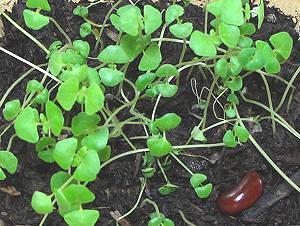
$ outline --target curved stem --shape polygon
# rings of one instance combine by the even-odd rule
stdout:
[[[51,22],[53,22],[53,23],[61,33],[66,39],[71,46],[72,44],[72,42],[70,38],[64,30],[58,23],[56,20],[51,17],[48,17]]]
[[[175,154],[171,153],[171,156],[185,169],[189,174],[193,175],[194,173],[180,160]]]

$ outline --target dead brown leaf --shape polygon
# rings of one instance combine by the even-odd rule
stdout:
[[[16,190],[16,188],[12,186],[7,186],[9,187],[0,187],[0,192],[2,192],[6,193],[11,196],[18,196],[22,194],[20,192]]]
[[[110,211],[110,214],[116,221],[122,216],[120,212],[116,210],[117,211]],[[121,226],[131,226],[131,224],[124,218],[122,219],[118,222]]]

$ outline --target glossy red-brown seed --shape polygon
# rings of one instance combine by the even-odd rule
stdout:
[[[262,180],[260,176],[257,172],[253,171],[247,173],[238,184],[229,190],[224,192],[218,197],[217,201],[217,205],[220,210],[225,213],[230,215],[237,214],[246,209],[250,207],[259,199],[262,194],[263,190],[263,184]]]

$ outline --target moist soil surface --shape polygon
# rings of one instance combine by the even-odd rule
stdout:
[[[216,207],[216,198],[223,191],[233,186],[249,171],[256,170],[261,174],[264,182],[264,195],[268,194],[274,188],[283,182],[282,178],[274,171],[251,144],[246,144],[235,149],[219,148],[190,150],[186,152],[209,158],[210,162],[200,157],[185,157],[181,159],[195,172],[204,172],[214,185],[213,193],[208,199],[202,200],[198,199],[189,184],[189,175],[175,161],[167,173],[171,181],[180,187],[177,191],[168,196],[162,197],[156,190],[165,183],[160,172],[148,181],[144,198],[151,198],[156,202],[162,212],[180,226],[186,225],[183,221],[178,211],[182,211],[187,218],[196,225],[300,225],[300,195],[294,191],[287,196],[268,208],[264,209],[260,217],[245,218],[245,213],[232,217],[222,214]],[[30,203],[33,192],[37,190],[50,193],[49,182],[52,174],[59,170],[58,166],[45,164],[38,159],[33,146],[15,139],[12,149],[19,159],[19,167],[16,174],[8,177],[6,181],[0,183],[0,188],[14,187],[21,194],[14,196],[0,191],[0,217],[6,225],[38,225],[42,218],[32,210]],[[140,189],[140,172],[136,173],[137,164],[136,156],[130,156],[114,162],[102,170],[97,180],[88,186],[96,195],[96,200],[88,207],[101,210],[101,219],[97,225],[116,225],[111,215],[111,211],[118,211],[124,215],[136,202]],[[253,134],[257,141],[289,177],[299,170],[300,159],[299,154],[300,145],[298,140],[281,127],[277,125],[277,133],[273,138],[270,120],[262,122],[262,132],[257,132]],[[190,80],[186,79],[186,74],[182,74],[181,84],[178,93],[175,98],[163,100],[159,106],[158,115],[162,115],[168,112],[175,112],[183,118],[180,127],[167,134],[173,145],[185,143],[189,136],[192,128],[200,122],[191,113],[197,100],[191,89]],[[290,33],[294,40],[294,49],[290,60],[284,64],[280,75],[288,80],[293,74],[299,65],[300,57],[298,35],[293,29],[294,25],[292,19],[280,13],[279,9],[271,8],[266,8],[266,16],[272,14],[272,20],[267,20],[254,38],[265,40],[275,32],[286,31]],[[6,35],[0,41],[0,45],[36,64],[46,63],[45,54],[13,26],[3,19]],[[51,13],[73,39],[80,38],[78,34],[82,20],[72,15],[74,4],[62,1],[51,1],[53,9]],[[0,97],[4,94],[7,88],[23,73],[30,68],[8,56],[0,53]],[[294,83],[297,88],[288,114],[285,105],[279,113],[298,131],[300,130],[300,84],[299,79]],[[248,91],[247,96],[267,104],[266,91],[260,77],[256,74],[252,74],[244,81]],[[138,207],[123,225],[147,225],[152,208],[147,206],[142,208]],[[51,25],[41,31],[32,33],[45,44],[49,46],[55,40],[63,38],[54,27]],[[196,28],[202,29],[204,18],[202,9],[195,6],[187,6],[185,19],[193,22]],[[180,45],[164,43],[162,49],[165,62],[171,63],[176,61],[175,52],[179,53],[181,49]],[[286,87],[280,82],[269,78],[274,104],[277,105]],[[104,18],[110,6],[104,4],[92,8],[90,15],[93,20],[100,23]],[[241,102],[239,109],[242,116],[257,115],[267,115],[259,108]],[[115,155],[131,149],[126,143],[119,139],[111,139],[110,144]],[[215,130],[210,131],[207,135],[209,142],[221,142],[225,127],[221,127]],[[210,79],[204,80],[199,71],[195,71],[191,76],[196,79],[199,92],[203,86],[210,87]],[[22,16],[24,4],[20,3],[14,8],[12,16],[16,21],[24,27]],[[45,225],[65,225],[56,211],[48,217]],[[139,111],[150,115],[153,107],[150,101],[144,100],[137,107]],[[26,80],[10,95],[10,99],[23,97],[26,84]],[[125,128],[125,133],[129,136],[140,135],[143,129],[138,126]],[[136,77],[135,64],[129,70],[129,76],[133,81]],[[155,3],[156,7],[163,9],[168,4],[163,1]],[[1,148],[5,149],[10,134],[3,138]],[[215,119],[210,109],[208,124],[214,123]],[[41,74],[33,73],[30,79],[41,78]],[[136,143],[136,147],[145,147],[145,142]],[[112,41],[105,35],[104,43],[108,44]],[[137,6],[142,7],[148,1],[140,1]],[[1,129],[6,123],[1,119]],[[94,41],[91,37],[90,42],[94,46]],[[186,54],[187,59],[193,55]],[[98,52],[91,52],[96,56]]]

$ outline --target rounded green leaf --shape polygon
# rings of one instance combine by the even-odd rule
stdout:
[[[162,57],[160,49],[157,43],[154,42],[148,47],[144,53],[142,58],[139,64],[139,70],[142,71],[146,71],[153,70],[159,67],[160,64],[162,60]]]
[[[235,109],[231,108],[229,108],[225,110],[226,116],[231,119],[236,117],[237,115]]]
[[[130,5],[126,5],[120,8],[119,8],[117,12],[120,17],[119,21],[118,22],[118,27],[121,28],[122,31],[132,36],[137,36],[139,33],[140,24],[139,24],[141,21],[141,14],[140,9],[136,6]]]
[[[143,52],[150,42],[151,38],[151,36],[149,35],[140,35],[135,37],[127,34],[123,36],[120,41],[120,45],[123,49],[131,62],[142,52]]]
[[[99,76],[100,74],[101,81],[104,85],[109,87],[113,87],[117,85],[123,81],[125,76],[126,75],[122,72],[115,69],[107,68],[101,68],[99,71]]]
[[[179,72],[176,67],[170,64],[165,64],[161,66],[157,69],[156,74],[159,77],[164,77],[179,76],[180,73]]]
[[[34,93],[40,91],[42,91],[44,87],[43,86],[39,81],[35,80],[30,80],[27,84],[26,89],[26,93]]]
[[[240,31],[238,27],[234,25],[230,25],[223,22],[220,25],[219,29],[220,37],[222,41],[227,47],[231,48],[235,48],[237,45],[239,41],[240,37]]]
[[[47,214],[52,212],[54,208],[53,207],[51,200],[51,198],[47,195],[41,192],[37,191],[35,191],[32,198],[31,203],[32,208],[38,213],[41,214]]]
[[[188,38],[191,34],[193,30],[193,24],[189,22],[185,22],[187,23],[179,24],[175,24],[169,27],[171,33],[176,37],[182,39]]]
[[[184,8],[182,6],[175,4],[172,5],[167,8],[167,9],[165,17],[165,20],[167,24],[170,24],[184,14]]]
[[[58,89],[57,98],[57,100],[64,110],[69,111],[71,110],[76,101],[77,95],[79,91],[79,82],[77,78],[72,78],[66,81],[67,82],[62,83]]]
[[[78,184],[71,184],[63,190],[63,192],[66,198],[72,203],[76,203],[85,204],[94,201],[95,197],[95,196],[86,186]]]
[[[3,168],[7,170],[10,174],[14,174],[15,173],[17,169],[18,161],[14,154],[8,151],[2,151],[1,149],[0,154],[0,168]]]
[[[212,184],[210,183],[208,184],[207,184],[203,186],[195,188],[195,191],[197,195],[200,199],[208,198],[212,191]]]
[[[238,46],[243,49],[244,48],[248,48],[252,47],[253,43],[253,40],[251,38],[247,37],[240,37],[240,39],[238,43]]]
[[[229,68],[231,75],[235,76],[239,74],[242,70],[242,66],[239,61],[239,58],[236,56],[232,56],[230,59]]]
[[[145,73],[147,74],[140,75],[137,80],[136,79],[135,85],[138,91],[141,92],[145,90],[155,79],[156,78],[156,74],[152,73]]]
[[[217,62],[216,62],[214,70],[215,70],[216,75],[220,76],[220,77],[225,79],[227,77],[228,69],[228,63],[226,59],[224,58],[219,59]]]
[[[85,146],[87,146],[88,149],[93,149],[91,150],[99,151],[105,148],[107,144],[109,136],[109,132],[108,128],[104,127],[100,127],[93,133],[86,137],[82,139],[81,144]]]
[[[190,39],[190,47],[194,52],[196,55],[201,56],[214,57],[217,53],[216,48],[211,39],[210,36],[199,31],[194,31],[191,36]]]
[[[80,36],[84,38],[91,34],[92,32],[92,27],[90,23],[83,23],[80,27]]]
[[[88,42],[80,40],[75,40],[73,43],[74,48],[85,58],[88,57],[88,56],[90,52],[90,46]]]
[[[293,40],[289,33],[285,32],[281,32],[271,36],[269,40],[277,52],[286,60],[289,58],[292,51],[293,45]]]
[[[67,81],[68,79],[76,77],[77,78],[79,82],[84,82],[86,80],[88,72],[88,67],[85,63],[85,65],[75,65],[71,67],[71,68],[67,70],[63,70],[59,77],[61,81]]]
[[[152,155],[155,157],[162,157],[169,154],[172,150],[172,146],[166,138],[152,137],[147,140],[147,147],[148,147],[151,154]]]
[[[14,119],[19,113],[21,108],[21,105],[19,100],[14,100],[10,101],[6,103],[4,108],[3,111],[3,115],[5,119],[5,120],[10,121]]]
[[[50,11],[51,9],[50,4],[49,6],[48,0],[27,0],[26,5],[28,8],[41,9],[46,11]]]
[[[203,174],[197,173],[195,173],[195,175],[194,173],[190,179],[190,184],[191,184],[193,188],[197,188],[198,187],[203,185],[201,184],[207,180],[207,176]]]
[[[49,24],[49,18],[40,14],[40,13],[25,9],[23,12],[24,20],[27,27],[32,29],[34,30],[38,30],[44,27]]]
[[[92,68],[88,67],[88,72],[87,79],[89,83],[89,84],[94,83],[97,85],[100,85],[100,81],[101,83],[100,78],[98,72],[95,68]]]
[[[81,161],[81,162],[74,172],[74,178],[79,181],[90,182],[95,180],[97,176],[100,171],[100,161],[99,156],[97,152],[93,150],[89,150]]]
[[[71,175],[63,171],[59,171],[61,172],[58,172],[52,175],[50,182],[51,190],[54,193],[64,185],[71,177]],[[75,183],[75,181],[70,182],[73,183]]]
[[[28,107],[21,111],[21,112],[16,119],[14,126],[17,136],[21,139],[26,141],[30,143],[37,143],[39,139],[37,128],[36,110],[30,107]]]
[[[247,23],[243,24],[243,25],[239,27],[241,35],[252,35],[256,32],[256,28],[255,28],[254,24],[250,23]]]
[[[108,144],[105,148],[99,151],[98,150],[99,157],[101,162],[104,162],[110,159],[111,153],[111,148]]]
[[[238,136],[241,142],[247,142],[249,138],[250,135],[248,131],[245,127],[242,127],[238,125],[235,125],[233,130],[234,130],[235,135]]]
[[[49,92],[46,88],[44,89],[40,92],[38,93],[34,99],[34,103],[39,104],[44,104],[48,101],[49,97]]]
[[[99,54],[98,58],[101,62],[108,63],[122,64],[130,62],[129,61],[129,59],[127,55],[122,47],[117,45],[109,45]]]
[[[223,0],[219,0],[217,1],[213,1],[209,2],[206,6],[206,10],[212,14],[217,17],[220,17],[221,15],[223,4]]]
[[[204,134],[198,127],[194,127],[192,131],[191,135],[194,140],[202,142],[206,142],[207,140],[207,139],[204,135]]]
[[[227,82],[226,85],[229,86],[227,87],[231,89],[232,92],[233,90],[233,92],[241,90],[243,86],[243,82],[242,77],[238,76],[234,78]]]
[[[96,210],[78,210],[69,213],[64,216],[64,219],[66,223],[70,226],[94,226],[100,216],[99,212]]]
[[[144,8],[144,16],[145,30],[146,34],[151,34],[155,31],[161,26],[162,22],[162,17],[160,11],[153,7],[154,6],[149,5],[145,5]]]
[[[6,176],[2,169],[0,167],[0,181],[3,180],[7,179],[6,178]]]
[[[74,135],[75,136],[79,136],[83,134],[87,134],[87,133],[91,132],[97,128],[97,125],[100,120],[100,117],[97,115],[88,115],[84,112],[79,113],[79,114],[72,118],[71,129],[72,127],[72,132]]]
[[[239,104],[239,100],[237,96],[234,94],[229,94],[227,98],[227,101],[231,103],[233,103],[237,105]]]
[[[223,141],[226,146],[231,148],[235,148],[237,145],[237,141],[236,143],[235,137],[232,131],[230,130],[228,131],[227,131],[223,137]]]
[[[64,118],[61,110],[54,102],[50,101],[49,100],[46,104],[46,116],[48,120],[50,128],[52,132],[55,136],[59,136],[62,130],[64,123]]]
[[[50,149],[55,145],[56,141],[54,138],[50,137],[42,137],[36,145],[36,151],[39,152],[43,151],[44,150]]]
[[[50,57],[49,61],[49,65],[48,66],[51,73],[55,76],[59,75],[59,74],[61,71],[64,65],[63,59],[61,58],[63,58],[63,54],[61,52],[57,51],[55,51]]]
[[[85,108],[86,112],[88,115],[92,115],[96,113],[102,109],[104,105],[104,102],[105,98],[103,92],[99,86],[94,83],[93,83],[87,88],[86,92],[85,101]]]
[[[155,87],[160,94],[164,97],[170,97],[174,96],[177,92],[178,88],[176,85],[172,85],[167,83],[165,84],[156,84]]]
[[[87,17],[89,12],[88,13],[88,8],[83,6],[78,6],[73,10],[73,14],[84,18]]]
[[[244,19],[242,3],[241,0],[223,0],[223,2],[221,12],[221,17],[222,21],[228,24],[238,26],[242,25],[244,23]]]
[[[159,118],[154,121],[154,125],[162,131],[167,131],[175,128],[178,127],[181,122],[181,117],[174,113],[168,113],[163,116]]]
[[[280,64],[276,56],[276,53],[274,53],[270,46],[268,45],[269,44],[265,45],[263,52],[265,62],[264,67],[267,73],[275,74],[280,72],[281,68]]]
[[[178,186],[170,184],[167,184],[163,186],[158,189],[159,193],[162,195],[168,195],[173,192],[177,189],[178,189]]]
[[[71,166],[73,162],[73,159],[77,149],[77,139],[75,138],[70,138],[62,140],[58,142],[57,143],[53,151],[53,155],[54,159],[61,168],[65,170],[68,170]]]

